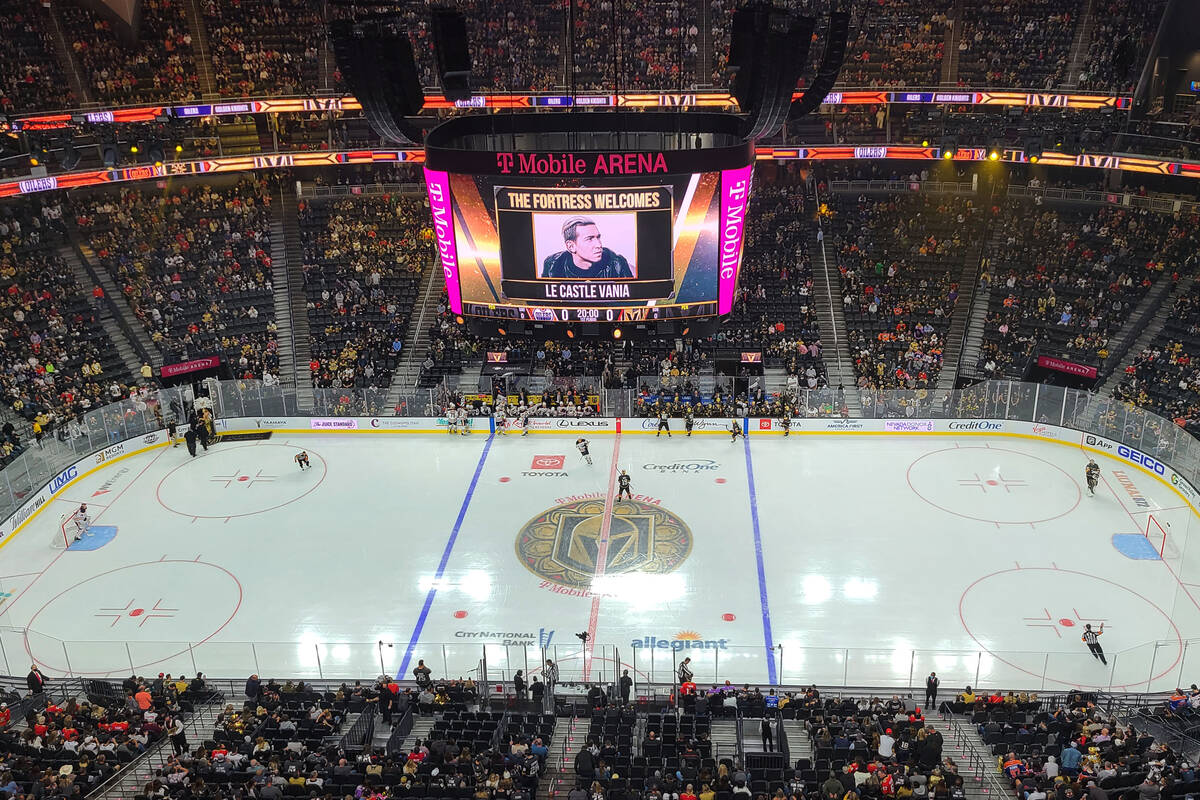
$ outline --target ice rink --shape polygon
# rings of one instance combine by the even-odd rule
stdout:
[[[117,460],[72,484],[0,549],[0,642],[9,674],[24,674],[31,658],[49,674],[178,674],[355,677],[410,671],[423,658],[437,674],[478,676],[485,656],[490,683],[556,657],[565,679],[611,680],[617,663],[642,679],[671,680],[677,661],[690,656],[698,681],[916,686],[934,669],[947,687],[1167,689],[1196,680],[1200,651],[1187,640],[1200,635],[1200,572],[1186,543],[1195,515],[1169,483],[1112,456],[1098,455],[1102,478],[1095,498],[1082,485],[1087,454],[1077,446],[1009,436],[814,435],[683,438],[625,434],[592,438],[593,466],[585,465],[570,436],[276,435],[265,441],[222,443],[193,460],[184,448],[163,447]],[[69,550],[52,549],[62,516],[83,501],[91,508],[93,531]],[[1105,666],[1093,659],[1079,639],[1085,623],[1104,624]],[[632,477],[633,500],[611,500],[621,468]],[[1170,529],[1166,544],[1144,536],[1150,514]],[[304,447],[313,466],[302,473],[292,459]]]

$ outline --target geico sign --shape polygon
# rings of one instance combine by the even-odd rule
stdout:
[[[1124,445],[1118,445],[1117,450],[1118,455],[1134,463],[1144,467],[1159,475],[1165,475],[1165,466],[1152,457],[1130,448]]]

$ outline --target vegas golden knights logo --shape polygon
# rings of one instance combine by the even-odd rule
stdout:
[[[535,575],[563,586],[587,588],[597,573],[605,502],[602,497],[558,505],[531,519],[519,532],[516,543],[517,558]],[[603,573],[611,575],[635,572],[665,574],[676,570],[690,554],[693,538],[689,527],[677,516],[660,506],[638,501],[619,501],[614,504]]]

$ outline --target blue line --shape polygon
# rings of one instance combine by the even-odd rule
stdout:
[[[480,457],[438,566],[434,581],[428,593],[409,642],[400,668],[396,676],[397,680],[401,680],[406,673],[437,592],[437,587],[443,576],[451,556],[452,551],[462,526],[474,492],[477,487],[484,465],[494,439],[494,434],[488,437]]]
[[[755,552],[765,648],[767,659],[769,684],[774,685],[778,683],[774,646],[767,591],[762,542],[750,445],[748,438],[744,437],[744,446]]]

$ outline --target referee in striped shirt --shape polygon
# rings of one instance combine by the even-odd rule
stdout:
[[[1103,633],[1103,623],[1101,623],[1099,631],[1093,631],[1090,624],[1085,624],[1085,630],[1081,639],[1087,646],[1094,657],[1098,659],[1103,664],[1107,664],[1103,650],[1098,641],[1098,637]]]

